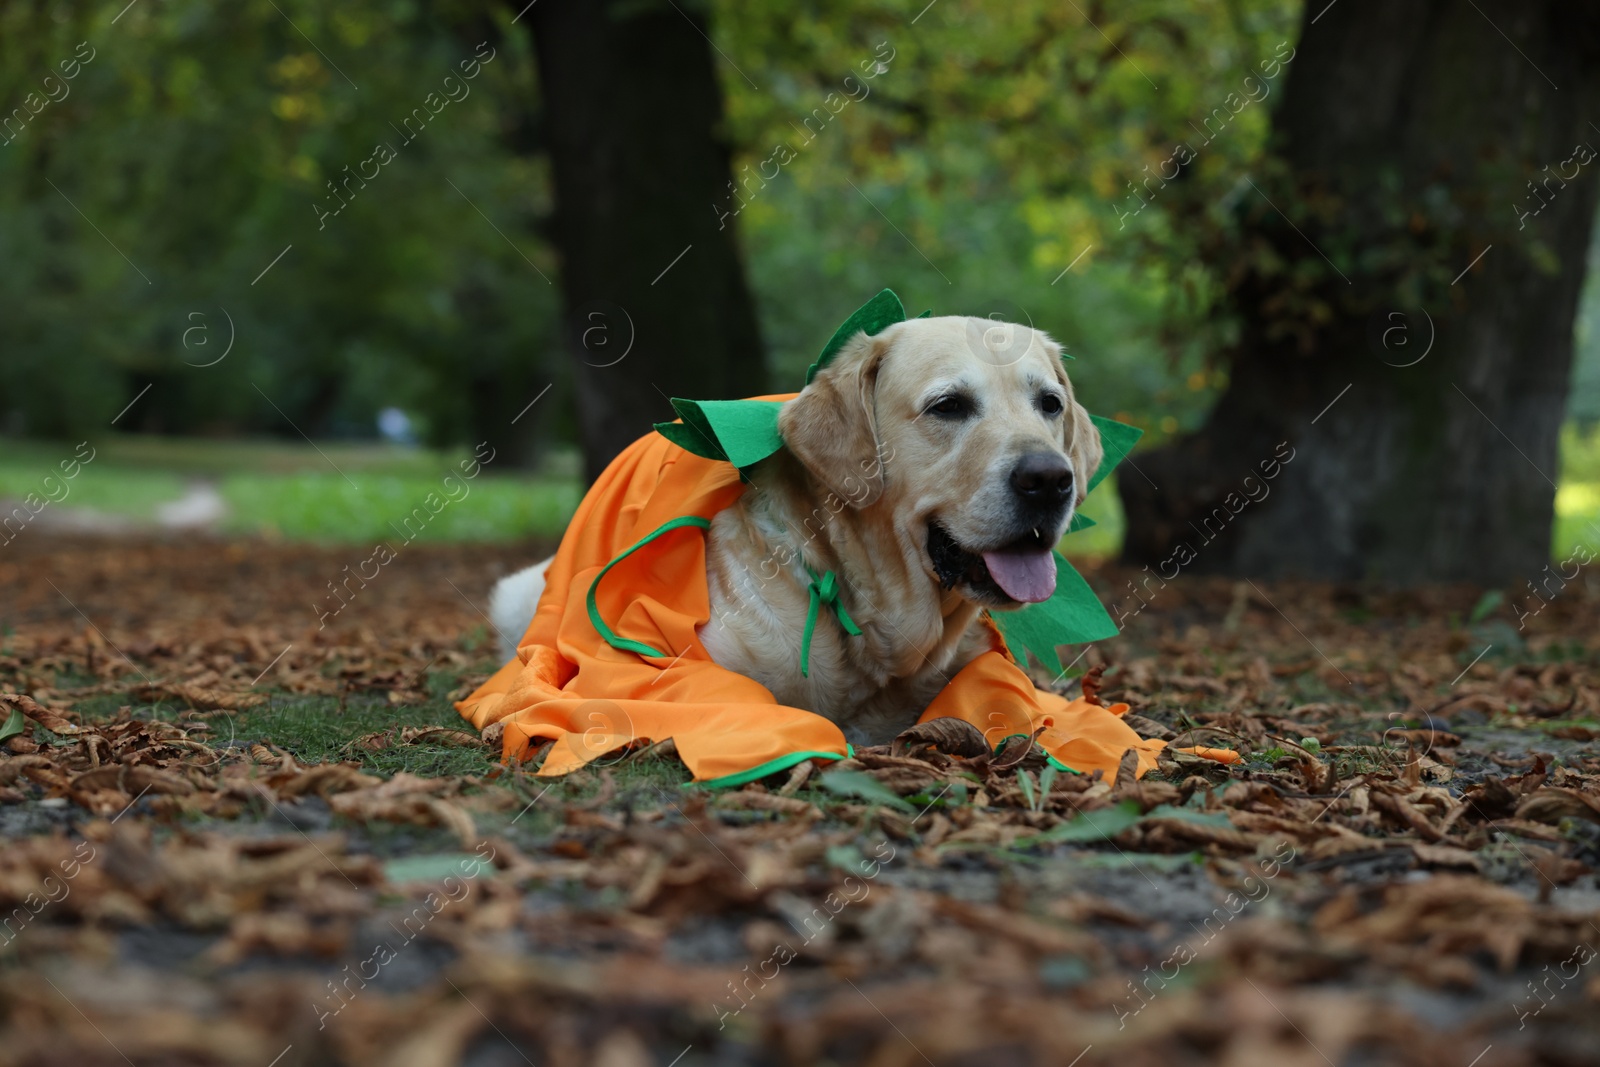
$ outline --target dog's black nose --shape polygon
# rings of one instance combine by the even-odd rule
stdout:
[[[1065,458],[1057,454],[1048,452],[1027,453],[1019,459],[1011,472],[1010,481],[1015,492],[1028,504],[1040,507],[1055,508],[1067,502],[1073,492],[1073,472]]]

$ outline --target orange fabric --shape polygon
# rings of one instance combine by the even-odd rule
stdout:
[[[758,682],[715,665],[697,637],[697,628],[709,620],[704,530],[691,527],[673,530],[611,569],[597,592],[600,615],[617,634],[664,651],[660,659],[617,650],[604,642],[591,623],[584,600],[594,578],[605,565],[668,520],[688,514],[709,518],[735,501],[745,489],[734,466],[689,454],[656,433],[633,443],[608,467],[583,499],[546,574],[546,589],[515,657],[456,707],[478,729],[504,721],[504,756],[522,759],[536,737],[555,741],[539,773],[546,776],[566,774],[628,742],[674,739],[679,755],[700,782],[740,773],[798,752],[842,759],[849,749],[837,725],[817,714],[782,705]],[[1153,767],[1162,742],[1141,739],[1118,718],[1125,706],[1109,709],[1039,691],[1007,655],[997,633],[994,647],[961,670],[920,718],[959,717],[978,727],[992,743],[1046,726],[1040,743],[1073,770],[1114,774],[1124,751],[1137,749],[1141,774]]]
[[[992,749],[1013,734],[1029,735],[1042,726],[1046,728],[1037,741],[1049,754],[1073,770],[1089,773],[1098,768],[1113,777],[1126,750],[1137,749],[1140,777],[1153,768],[1164,741],[1141,738],[1119,718],[1129,710],[1125,703],[1104,707],[1079,698],[1072,700],[1036,688],[1033,683],[1002,650],[1003,642],[995,635],[997,650],[982,654],[959,672],[921,715],[920,722],[943,717],[963,719],[979,729]]]
[[[1239,762],[1242,758],[1238,752],[1230,749],[1201,746],[1192,746],[1175,749],[1177,751],[1227,764]]]

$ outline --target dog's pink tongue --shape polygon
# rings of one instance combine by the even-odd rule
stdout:
[[[1004,592],[1015,600],[1026,603],[1041,602],[1050,598],[1056,587],[1057,572],[1054,554],[1048,549],[1034,549],[1022,551],[998,551],[984,552],[982,556],[991,576]]]

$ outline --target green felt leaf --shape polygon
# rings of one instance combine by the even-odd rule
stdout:
[[[1092,642],[1116,635],[1119,631],[1088,583],[1066,560],[1057,553],[1057,584],[1055,592],[1049,600],[1010,612],[995,612],[992,616],[1014,658],[1026,664],[1029,651],[1044,665],[1057,672],[1063,669],[1055,648],[1060,645]]]
[[[806,384],[810,384],[819,370],[826,366],[843,346],[858,332],[875,335],[887,326],[907,320],[904,307],[897,295],[892,290],[885,288],[850,316],[835,332],[823,349],[817,360],[808,370]]]
[[[742,469],[750,466],[768,457],[783,447],[783,441],[778,429],[778,418],[783,402],[752,400],[682,402],[695,404],[701,416],[728,460]]]
[[[717,454],[714,458],[726,458],[726,454],[717,440],[715,432],[696,401],[672,397],[671,404],[682,420],[684,425],[688,427],[704,441],[710,442]]]
[[[1079,512],[1075,512],[1066,533],[1070,533],[1097,525],[1096,521]]]
[[[1102,462],[1089,482],[1088,491],[1093,491],[1129,453],[1145,432],[1141,429],[1100,416],[1090,415],[1091,419],[1100,432],[1104,455]]]
[[[654,429],[674,444],[696,455],[713,460],[726,460],[727,456],[714,441],[703,432],[686,423],[672,422],[655,423]]]
[[[18,708],[13,708],[6,722],[0,726],[0,743],[14,736],[24,733],[27,725],[27,720]]]
[[[784,446],[778,430],[778,414],[783,402],[754,400],[698,401],[673,398],[672,403],[683,422],[656,424],[655,429],[680,447],[702,457],[730,462],[742,470],[768,457]]]

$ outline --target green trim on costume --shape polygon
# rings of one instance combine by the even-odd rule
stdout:
[[[1081,776],[1082,772],[1065,764],[1054,756],[1046,752],[1045,754],[1050,765],[1058,770]],[[1003,738],[994,748],[994,754],[998,754],[1008,741],[1016,737],[1029,738],[1030,734],[1016,733]]]
[[[809,677],[809,654],[813,635],[820,608],[824,603],[832,607],[842,628],[851,636],[859,636],[862,631],[848,614],[839,599],[839,589],[835,573],[830,570],[820,577],[809,567],[805,567],[811,579],[808,585],[808,611],[802,635],[801,660],[802,677]]]
[[[621,637],[606,624],[599,612],[596,600],[598,585],[611,569],[635,552],[672,530],[688,527],[709,528],[711,520],[693,515],[686,515],[671,519],[614,558],[601,569],[592,582],[586,595],[586,608],[592,624],[597,632],[607,644],[617,650],[634,652],[643,656],[662,657],[667,655],[646,644]]]
[[[737,787],[792,767],[807,759],[839,760],[853,757],[853,748],[847,744],[847,753],[842,756],[836,753],[812,751],[786,754],[747,770],[694,784],[704,788],[715,789]]]

